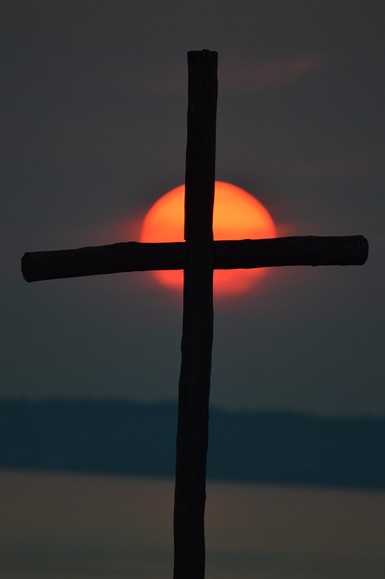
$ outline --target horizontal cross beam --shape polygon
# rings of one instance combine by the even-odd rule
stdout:
[[[188,242],[164,243],[148,243],[127,242],[95,247],[85,247],[80,249],[26,253],[22,259],[22,273],[27,282],[44,280],[136,271],[159,270],[176,270],[185,268],[189,253]],[[214,241],[214,269],[223,269],[256,268],[277,266],[360,265],[364,264],[368,255],[368,242],[362,235],[356,236],[329,236],[325,237],[307,236],[252,240]]]

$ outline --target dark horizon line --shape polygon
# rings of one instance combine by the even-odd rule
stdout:
[[[81,399],[52,399],[0,398],[0,469],[20,468],[55,471],[127,475],[175,476],[175,444],[177,425],[177,403],[169,401],[155,403],[112,399],[83,398]],[[210,480],[344,487],[350,488],[385,489],[385,466],[383,449],[385,438],[385,417],[324,417],[291,411],[229,411],[212,407],[210,413],[207,473]]]
[[[148,407],[153,406],[167,406],[174,407],[177,412],[178,403],[176,399],[141,400],[122,396],[94,395],[83,395],[79,396],[73,395],[37,396],[17,395],[19,396],[5,395],[0,395],[0,404],[7,403],[44,404],[58,403],[59,404],[76,404],[80,403],[99,404],[117,404]],[[239,408],[232,408],[214,403],[210,403],[210,411],[232,415],[274,415],[278,416],[283,415],[290,415],[298,417],[306,417],[323,420],[385,420],[385,411],[381,414],[372,413],[367,411],[360,414],[346,412],[330,413],[319,411],[302,410],[298,409],[274,407],[264,408],[247,408],[243,407]]]

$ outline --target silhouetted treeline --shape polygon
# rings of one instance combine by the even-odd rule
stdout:
[[[0,403],[0,468],[19,468],[127,475],[174,476],[177,409],[173,403],[146,404],[109,400],[59,400],[35,401],[2,399]],[[210,442],[208,462],[208,478],[236,481],[287,484],[306,484],[385,489],[385,418],[329,418],[285,412],[232,412],[212,408],[210,415]]]

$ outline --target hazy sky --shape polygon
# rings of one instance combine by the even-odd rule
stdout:
[[[219,85],[216,178],[242,186],[264,203],[275,220],[280,235],[367,235],[372,250],[365,267],[272,269],[252,294],[216,304],[211,401],[230,408],[287,409],[326,413],[385,413],[384,313],[384,236],[385,134],[384,105],[385,5],[383,0],[162,1],[6,0],[3,5],[0,32],[3,86],[1,92],[3,150],[1,227],[2,245],[1,395],[18,397],[109,396],[147,400],[176,399],[179,372],[182,300],[153,283],[149,274],[138,273],[26,284],[20,275],[20,258],[25,251],[68,248],[137,239],[143,214],[159,196],[184,181],[187,91],[187,51],[205,48],[219,51]]]

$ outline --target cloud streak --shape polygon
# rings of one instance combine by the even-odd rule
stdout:
[[[292,83],[324,66],[329,60],[328,56],[320,54],[305,54],[299,56],[257,60],[248,62],[232,60],[225,62],[223,68],[220,63],[218,75],[221,90],[242,91],[258,91],[278,88]],[[144,81],[148,89],[160,92],[174,92],[185,91],[187,87],[187,79],[184,71],[182,77],[180,73],[170,73],[170,70],[157,71],[148,84]]]
[[[324,55],[310,54],[293,57],[270,59],[246,63],[234,63],[225,68],[221,74],[221,84],[222,88],[230,90],[267,90],[287,85],[292,83],[320,68],[328,61],[328,57]]]

